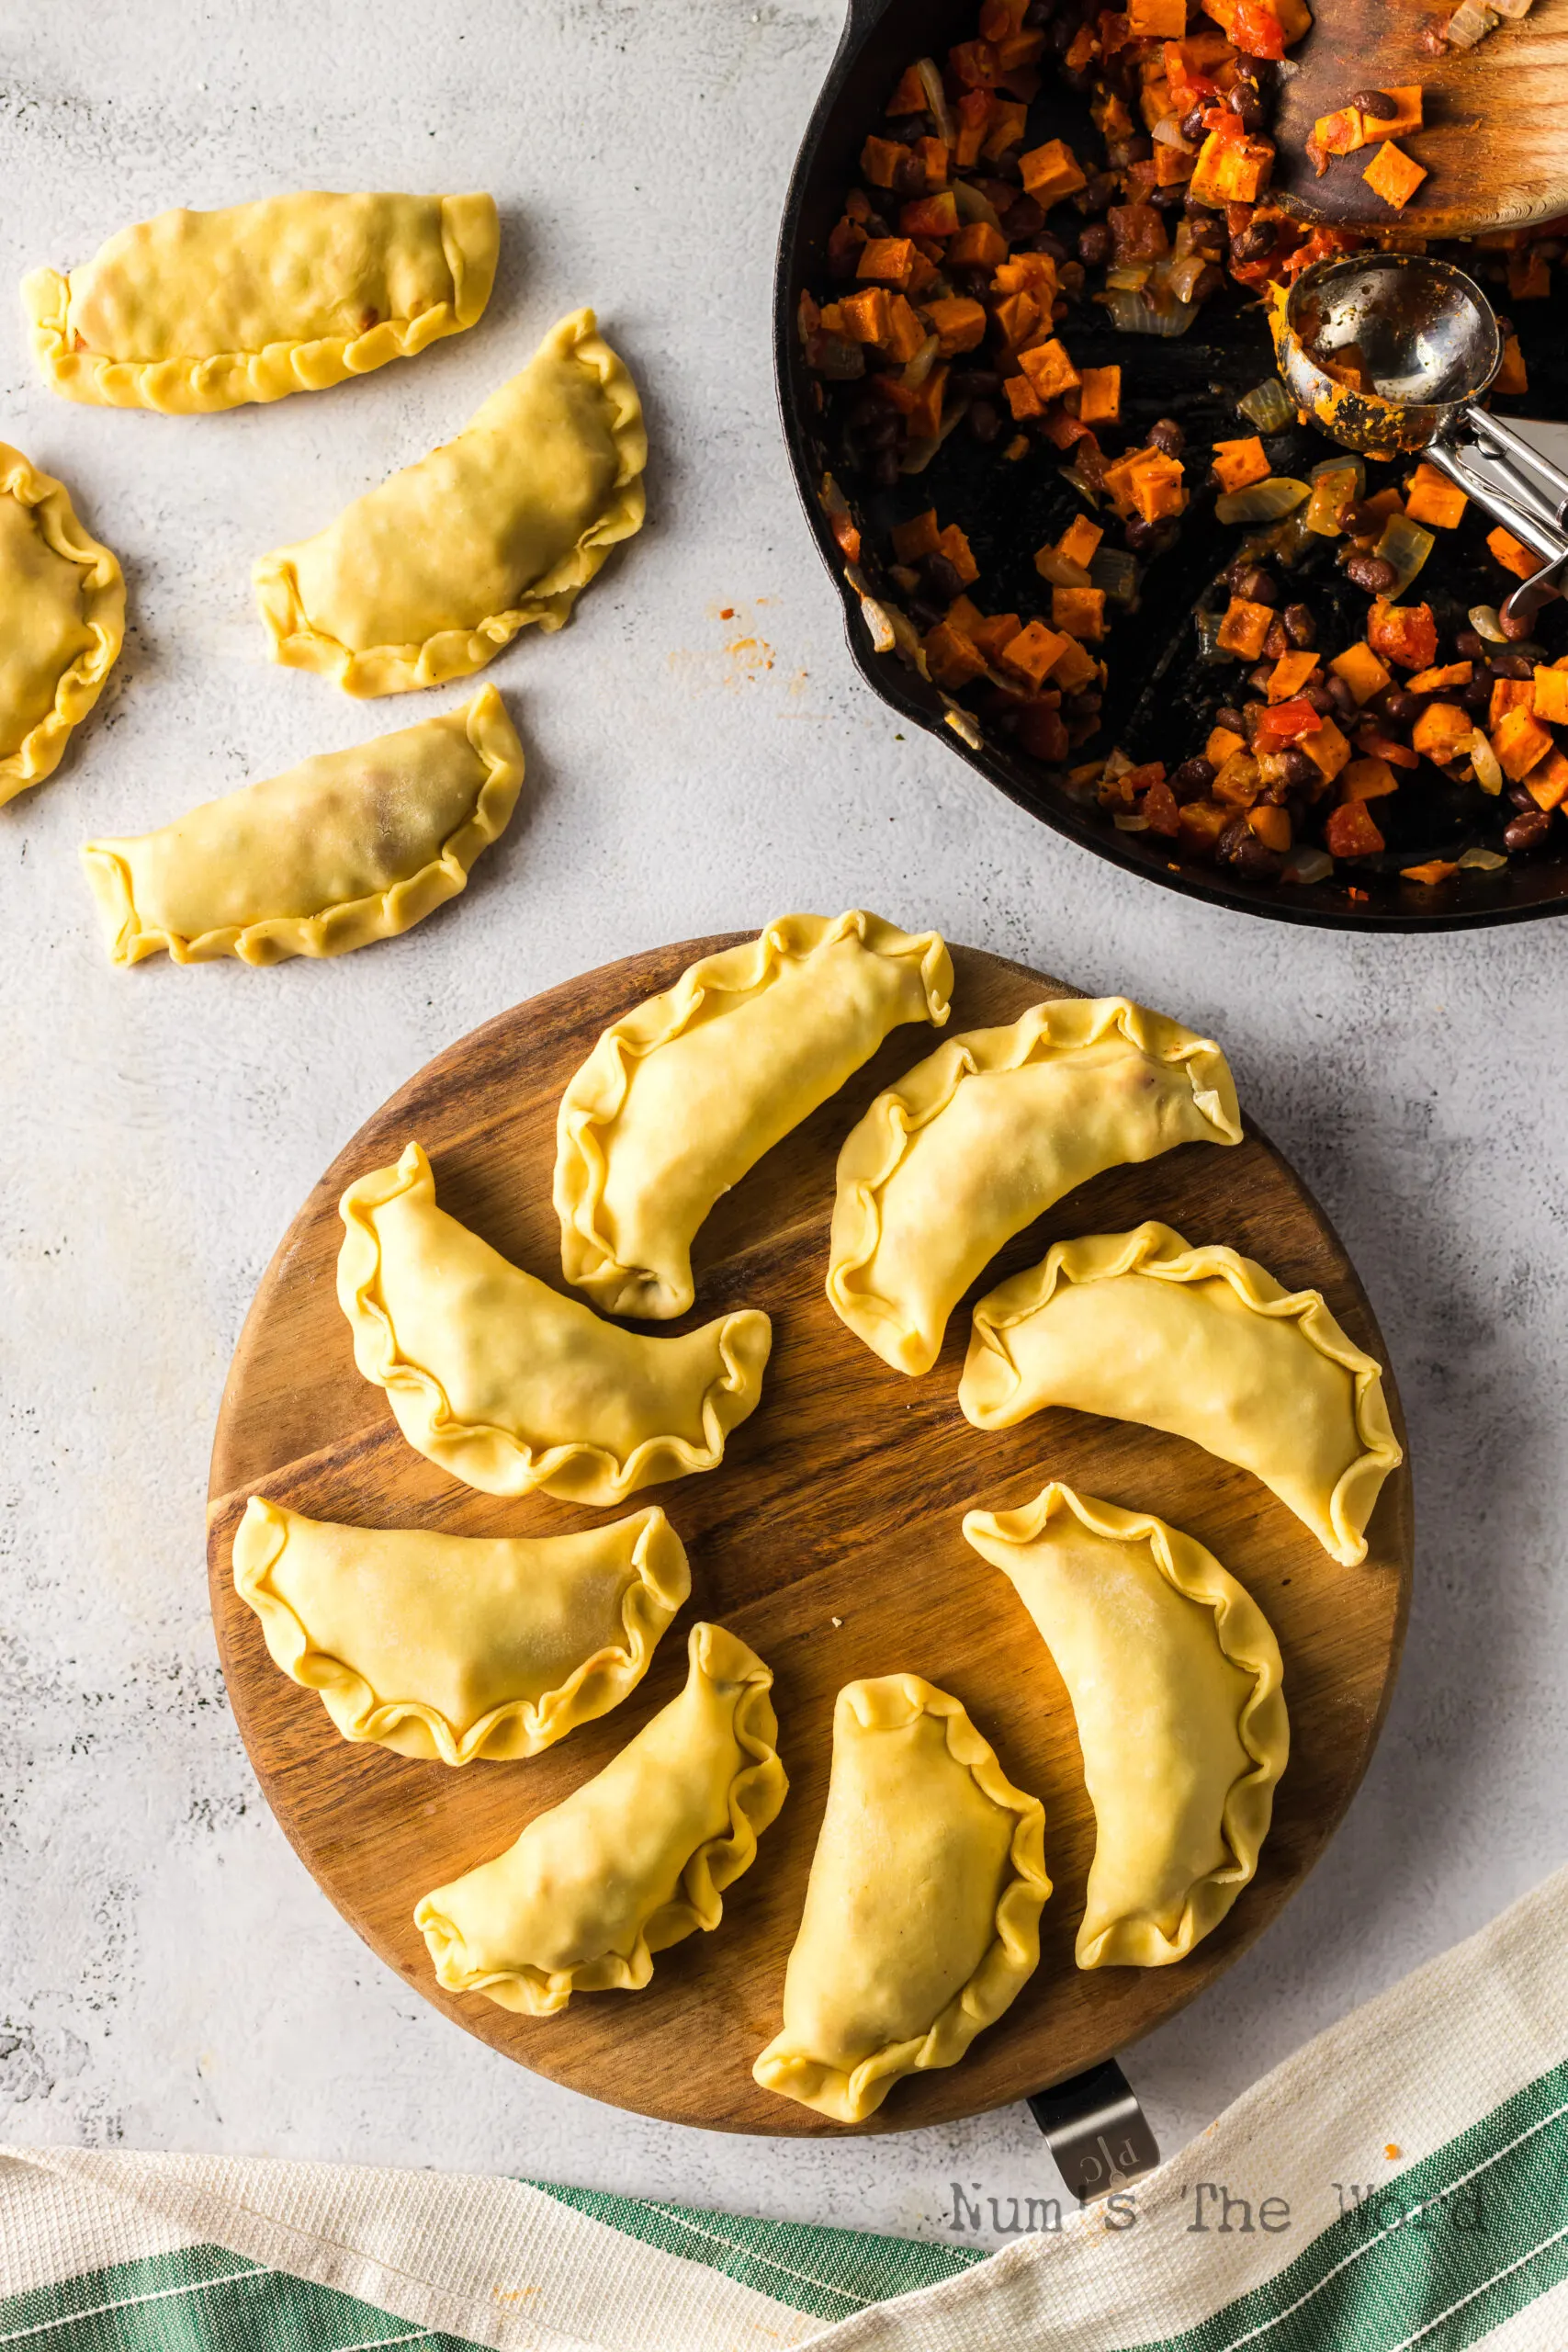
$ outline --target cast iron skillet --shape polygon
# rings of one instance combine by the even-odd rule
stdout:
[[[959,428],[925,474],[889,492],[864,492],[824,437],[830,428],[817,408],[818,385],[804,366],[795,319],[801,290],[824,288],[826,239],[858,174],[858,154],[905,65],[922,53],[939,57],[971,29],[976,0],[851,0],[844,32],[795,162],[781,227],[775,277],[775,372],[785,440],[807,521],[843,603],[851,653],[868,684],[904,719],[928,729],[1024,809],[1101,857],[1192,898],[1281,921],[1354,931],[1438,931],[1526,920],[1568,910],[1568,852],[1514,859],[1498,874],[1464,870],[1439,895],[1400,882],[1398,865],[1456,853],[1472,840],[1461,794],[1445,807],[1440,788],[1422,797],[1413,831],[1391,840],[1381,869],[1371,860],[1315,885],[1247,886],[1224,868],[1174,864],[1171,843],[1120,831],[1002,738],[965,741],[953,729],[942,696],[894,652],[878,653],[819,501],[822,478],[830,469],[857,514],[868,518],[867,554],[891,520],[931,503],[964,523],[983,569],[988,609],[1038,608],[1032,551],[1080,511],[1074,492],[1039,455],[1010,467]],[[1214,522],[1210,496],[1198,495],[1176,548],[1148,572],[1140,612],[1117,623],[1111,643],[1105,730],[1092,751],[1120,742],[1134,758],[1168,757],[1176,741],[1188,749],[1203,710],[1234,691],[1238,672],[1199,669],[1191,613],[1236,549],[1238,534]],[[1074,356],[1088,364],[1123,363],[1124,413],[1134,429],[1174,413],[1195,445],[1245,429],[1234,401],[1273,366],[1260,310],[1213,303],[1182,339],[1129,338],[1075,315]],[[1556,304],[1535,302],[1515,312],[1531,369],[1530,414],[1568,418],[1568,340],[1551,333]],[[1030,143],[1056,135],[1082,139],[1083,102],[1048,80],[1030,116]],[[1445,544],[1422,578],[1467,603],[1496,600],[1497,573],[1466,569]],[[1284,469],[1302,471],[1331,448],[1314,432]],[[1366,599],[1348,592],[1342,642],[1360,635]],[[1540,625],[1554,653],[1568,607],[1559,604]],[[1320,610],[1337,600],[1333,576],[1316,581]]]

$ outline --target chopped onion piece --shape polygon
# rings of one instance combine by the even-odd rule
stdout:
[[[1115,264],[1107,270],[1104,282],[1107,289],[1141,291],[1148,283],[1153,272],[1153,264],[1146,263]]]
[[[1298,508],[1267,535],[1268,546],[1267,551],[1270,558],[1287,569],[1292,569],[1307,548],[1315,543],[1314,535],[1308,533],[1303,521],[1304,508]]]
[[[874,597],[862,594],[861,608],[872,642],[874,650],[881,654],[892,651],[897,645],[897,635],[887,612]]]
[[[1277,520],[1303,503],[1311,494],[1308,484],[1293,477],[1270,477],[1267,480],[1220,496],[1215,503],[1216,518],[1224,524],[1266,522]]]
[[[1134,833],[1148,830],[1149,820],[1146,815],[1133,813],[1114,815],[1112,820],[1116,829],[1124,832]]]
[[[951,190],[960,220],[966,223],[978,221],[1000,232],[1000,220],[995,209],[984,193],[960,177],[953,181]]]
[[[899,470],[902,475],[918,475],[926,469],[946,439],[962,421],[969,405],[967,398],[961,398],[944,408],[938,435],[909,442],[900,463]]]
[[[1494,850],[1479,847],[1472,847],[1466,850],[1456,862],[1461,868],[1488,872],[1495,872],[1506,866],[1508,861],[1506,855]]]
[[[1113,327],[1120,333],[1171,338],[1184,334],[1198,315],[1199,307],[1184,301],[1172,301],[1168,309],[1156,310],[1139,293],[1113,288],[1092,298],[1108,310]]]
[[[1210,255],[1194,254],[1174,260],[1169,266],[1167,282],[1175,298],[1183,302],[1190,302],[1195,287],[1205,267],[1209,266]]]
[[[932,59],[924,56],[917,62],[916,70],[926,96],[929,109],[934,119],[937,137],[952,147],[956,146],[956,127],[946,96],[941,71]]]
[[[1283,430],[1295,420],[1295,406],[1279,376],[1270,376],[1253,388],[1236,402],[1237,409],[1264,434],[1273,434]]]
[[[934,332],[928,334],[920,346],[903,369],[902,381],[909,390],[917,390],[926,381],[940,353],[940,338]]]
[[[1500,22],[1497,14],[1482,0],[1461,0],[1461,5],[1443,28],[1444,36],[1450,45],[1467,49],[1472,48]]]
[[[1489,4],[1501,16],[1513,20],[1520,20],[1529,13],[1533,0],[1489,0]]]
[[[1472,734],[1470,748],[1470,756],[1473,764],[1475,780],[1483,791],[1494,797],[1501,795],[1504,779],[1502,770],[1488,737],[1478,728]]]
[[[1119,746],[1114,748],[1105,762],[1102,770],[1103,779],[1108,782],[1132,771],[1137,763]]]
[[[1070,465],[1058,469],[1062,479],[1067,481],[1085,500],[1091,508],[1098,510],[1101,503],[1100,492],[1076,466]]]
[[[1096,550],[1089,569],[1089,582],[1112,601],[1131,607],[1136,602],[1140,568],[1131,554],[1122,549],[1101,548]]]
[[[1436,546],[1435,535],[1403,514],[1390,514],[1374,551],[1377,557],[1393,565],[1396,576],[1393,585],[1385,592],[1388,601],[1396,601],[1416,577]]]
[[[1050,546],[1039,550],[1034,560],[1036,571],[1052,586],[1071,589],[1084,589],[1093,584],[1089,571]]]
[[[1306,847],[1295,853],[1282,869],[1280,878],[1284,881],[1311,886],[1325,877],[1333,872],[1333,860],[1327,854],[1314,847]]]
[[[1219,632],[1223,625],[1224,614],[1200,608],[1195,616],[1199,642],[1198,660],[1201,664],[1213,666],[1227,662],[1234,657],[1218,644]]]
[[[1506,633],[1501,626],[1496,608],[1482,604],[1470,610],[1468,616],[1471,628],[1491,642],[1502,644],[1507,642]]]
[[[1175,115],[1163,117],[1155,126],[1151,135],[1156,142],[1168,144],[1183,154],[1193,155],[1198,152],[1182,135],[1179,118]],[[1509,9],[1517,5],[1517,0],[1506,0]],[[1524,6],[1528,8],[1531,0],[1524,0]],[[1499,0],[1499,5],[1505,5],[1505,0]]]

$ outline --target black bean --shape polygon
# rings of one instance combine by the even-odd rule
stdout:
[[[1239,736],[1244,732],[1242,713],[1233,706],[1221,706],[1213,713],[1213,725]]]
[[[1276,616],[1266,636],[1264,652],[1270,664],[1278,663],[1290,650],[1290,640],[1281,618]]]
[[[1395,686],[1385,690],[1381,698],[1382,715],[1395,728],[1411,726],[1420,715],[1423,706],[1421,698],[1400,687]]]
[[[1280,657],[1274,656],[1263,660],[1249,673],[1247,681],[1249,691],[1256,695],[1267,697],[1271,679],[1274,662]],[[1264,653],[1268,656],[1267,643]]]
[[[1246,601],[1271,608],[1278,606],[1280,601],[1280,591],[1269,572],[1258,565],[1249,565],[1235,583],[1236,594]]]
[[[1376,537],[1382,527],[1382,517],[1375,512],[1370,511],[1364,503],[1352,502],[1338,511],[1337,518],[1343,530],[1352,537]]]
[[[1458,658],[1473,660],[1483,659],[1487,652],[1487,642],[1476,631],[1465,630],[1459,633],[1454,643]]]
[[[1399,113],[1399,103],[1389,93],[1379,90],[1363,90],[1353,95],[1347,104],[1381,121],[1393,120]]]
[[[1308,684],[1303,690],[1301,699],[1305,700],[1322,717],[1326,718],[1335,715],[1335,703],[1326,686],[1316,682]]]
[[[973,399],[997,399],[1001,393],[1001,377],[996,372],[983,367],[965,367],[953,371],[949,383],[949,390],[955,397],[964,393]]]
[[[1532,677],[1533,666],[1528,658],[1516,651],[1492,655],[1489,667],[1495,676],[1521,681]]]
[[[1077,242],[1079,258],[1087,266],[1098,266],[1109,262],[1113,248],[1111,229],[1103,221],[1091,221],[1079,233]]]
[[[1023,28],[1030,30],[1038,30],[1050,24],[1055,13],[1056,0],[1030,0],[1022,19]]]
[[[973,435],[984,445],[989,445],[997,439],[1002,428],[1003,420],[999,410],[988,399],[973,400],[967,413],[967,425]]]
[[[1399,578],[1395,567],[1386,560],[1368,552],[1354,549],[1347,559],[1344,568],[1347,575],[1356,585],[1373,595],[1386,594]]]
[[[1473,717],[1483,718],[1489,710],[1491,691],[1490,684],[1484,677],[1474,681],[1461,690],[1459,699],[1462,707]]]
[[[1218,772],[1213,763],[1201,755],[1183,761],[1167,780],[1179,801],[1185,801],[1207,796]]]
[[[1184,431],[1179,423],[1170,417],[1161,417],[1150,428],[1147,438],[1150,444],[1170,458],[1180,458],[1185,447],[1186,438]]]
[[[1273,254],[1276,242],[1276,229],[1271,221],[1253,219],[1232,243],[1233,257],[1239,262],[1257,261]]]
[[[1181,137],[1190,145],[1201,145],[1208,133],[1203,119],[1204,108],[1201,104],[1192,108],[1180,123]]]
[[[1015,245],[1024,239],[1036,237],[1045,229],[1045,210],[1032,196],[1022,194],[1014,197],[1006,212],[1006,234]]]
[[[1098,716],[1103,707],[1103,696],[1098,692],[1085,691],[1065,696],[1062,707],[1064,716],[1073,719]]]
[[[1146,553],[1153,550],[1159,537],[1159,526],[1135,514],[1127,520],[1122,530],[1126,547],[1134,553]]]
[[[1550,813],[1538,809],[1521,812],[1505,830],[1503,840],[1505,848],[1511,852],[1529,851],[1542,845],[1550,830]]]
[[[1166,215],[1180,211],[1185,202],[1185,188],[1179,185],[1161,188],[1157,187],[1150,193],[1147,199],[1156,211]]]
[[[880,489],[892,489],[900,479],[900,459],[897,449],[890,448],[875,452],[866,469],[873,485]]]
[[[1216,845],[1217,855],[1244,879],[1259,882],[1277,879],[1281,869],[1281,859],[1260,842],[1243,815],[1226,827]]]
[[[1326,682],[1326,689],[1332,700],[1337,716],[1342,720],[1355,720],[1359,707],[1354,694],[1347,681],[1337,674],[1331,674]]]
[[[1101,171],[1091,175],[1083,188],[1077,190],[1071,199],[1074,209],[1086,217],[1101,215],[1115,199],[1117,189],[1115,178],[1110,172]]]
[[[963,593],[964,582],[957,570],[947,557],[940,553],[931,553],[921,559],[919,567],[923,585],[929,595],[944,605],[950,604]]]
[[[1515,808],[1524,809],[1535,809],[1537,805],[1527,783],[1521,781],[1505,786],[1506,796]]]
[[[1282,753],[1283,779],[1288,786],[1299,792],[1318,783],[1321,773],[1308,753],[1292,745]]]
[[[1259,93],[1255,85],[1245,78],[1239,78],[1229,94],[1226,102],[1228,108],[1236,115],[1244,130],[1250,133],[1261,128],[1266,119],[1266,110]]]
[[[1214,214],[1206,212],[1190,220],[1189,230],[1189,242],[1193,254],[1211,259],[1223,259],[1229,246],[1224,221]]]
[[[1317,635],[1317,623],[1313,612],[1305,604],[1297,603],[1286,606],[1282,616],[1283,625],[1292,646],[1299,650],[1308,650],[1315,645]]]
[[[894,170],[893,186],[896,193],[907,198],[918,198],[925,193],[927,185],[925,166],[919,157],[912,154],[900,158]]]
[[[1506,639],[1517,640],[1529,637],[1531,624],[1530,615],[1510,610],[1506,604],[1499,611],[1499,624]]]
[[[1193,304],[1200,305],[1211,300],[1221,291],[1224,284],[1224,275],[1214,262],[1206,262],[1192,286],[1188,299]]]

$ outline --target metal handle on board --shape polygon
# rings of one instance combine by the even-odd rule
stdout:
[[[1083,2204],[1103,2198],[1156,2168],[1160,2161],[1158,2145],[1135,2096],[1117,2062],[1111,2060],[1030,2098],[1027,2102],[1069,2189]]]

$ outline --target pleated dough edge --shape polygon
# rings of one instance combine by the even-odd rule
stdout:
[[[487,663],[526,626],[537,624],[547,635],[563,628],[581,590],[594,578],[614,545],[636,534],[645,519],[646,495],[642,480],[648,447],[640,401],[628,368],[598,333],[595,313],[587,307],[565,317],[543,340],[533,358],[556,346],[597,376],[612,413],[611,434],[620,460],[608,504],[559,564],[534,583],[518,606],[487,616],[473,628],[441,630],[419,644],[352,650],[310,621],[286,549],[266,553],[253,567],[253,582],[274,662],[329,676],[349,695],[370,697],[426,687],[472,674]]]
[[[412,1139],[395,1165],[369,1171],[346,1188],[339,1204],[345,1233],[338,1259],[337,1295],[353,1333],[356,1365],[364,1376],[389,1392],[420,1397],[429,1417],[431,1451],[427,1456],[468,1484],[481,1485],[459,1465],[470,1449],[497,1447],[519,1464],[517,1481],[505,1487],[481,1486],[480,1491],[520,1496],[539,1487],[604,1507],[617,1505],[642,1486],[713,1468],[721,1461],[728,1434],[755,1407],[771,1347],[771,1319],[759,1309],[738,1309],[717,1319],[721,1375],[710,1383],[702,1400],[704,1446],[665,1432],[643,1440],[622,1463],[603,1447],[576,1441],[536,1453],[508,1430],[464,1422],[452,1413],[445,1391],[433,1374],[401,1357],[387,1309],[367,1295],[379,1276],[380,1247],[370,1213],[424,1182],[435,1189],[423,1148]],[[733,1397],[741,1410],[727,1420],[721,1406]],[[762,1352],[753,1366],[748,1360],[760,1335]],[[584,1484],[578,1464],[590,1465],[593,1483]]]
[[[874,1102],[845,1141],[838,1165],[834,1224],[842,1220],[843,1240],[835,1232],[827,1284],[829,1300],[843,1323],[895,1369],[918,1373],[931,1368],[904,1361],[912,1335],[893,1303],[872,1290],[854,1290],[852,1278],[873,1261],[881,1241],[882,1193],[908,1153],[913,1138],[944,1112],[968,1077],[1003,1072],[1086,1048],[1114,1034],[1152,1060],[1188,1067],[1195,1105],[1215,1130],[1213,1140],[1231,1146],[1243,1140],[1240,1114],[1232,1076],[1221,1047],[1171,1019],[1122,997],[1052,1000],[1030,1008],[1015,1023],[950,1037]]]
[[[290,1514],[265,1498],[253,1494],[233,1539],[231,1563],[235,1589],[260,1619],[268,1651],[278,1668],[299,1686],[320,1694],[340,1736],[351,1743],[382,1743],[404,1723],[423,1726],[430,1758],[457,1768],[478,1759],[513,1760],[540,1753],[576,1728],[612,1711],[642,1681],[660,1639],[691,1591],[685,1548],[660,1507],[649,1506],[631,1516],[642,1521],[630,1560],[634,1573],[621,1598],[625,1649],[608,1645],[583,1660],[562,1684],[536,1700],[505,1701],[460,1734],[438,1710],[418,1700],[377,1701],[369,1683],[344,1661],[314,1647],[298,1612],[268,1579],[288,1544]]]
[[[1249,1593],[1200,1542],[1152,1513],[1131,1511],[1077,1493],[1064,1482],[1052,1480],[1033,1501],[1010,1511],[965,1513],[962,1532],[977,1551],[976,1534],[1003,1545],[1031,1544],[1063,1505],[1090,1532],[1130,1545],[1146,1543],[1161,1576],[1180,1595],[1213,1611],[1216,1640],[1226,1660],[1253,1678],[1254,1687],[1237,1719],[1238,1736],[1254,1767],[1232,1784],[1222,1811],[1222,1832],[1233,1860],[1192,1883],[1175,1937],[1167,1937],[1155,1919],[1142,1915],[1122,1917],[1087,1942],[1081,1925],[1074,1954],[1081,1970],[1111,1965],[1159,1966],[1180,1961],[1225,1916],[1254,1874],[1272,1817],[1273,1792],[1289,1761],[1289,1724],[1282,1690],[1282,1663],[1273,1630]]]
[[[777,1724],[770,1695],[773,1673],[739,1636],[705,1620],[693,1627],[688,1645],[692,1668],[711,1681],[742,1683],[733,1719],[734,1736],[745,1760],[733,1775],[728,1791],[729,1828],[698,1846],[682,1869],[674,1898],[651,1912],[627,1954],[608,1953],[571,1970],[547,1974],[532,1967],[477,1973],[467,1979],[448,1963],[457,1939],[428,1894],[415,1906],[414,1922],[425,1938],[439,1982],[449,1991],[478,1991],[513,2012],[537,2017],[558,2015],[577,1991],[640,1991],[651,1978],[654,1952],[668,1949],[699,1929],[709,1932],[721,1923],[723,1894],[750,1869],[756,1857],[760,1837],[778,1815],[788,1792],[788,1780],[777,1750]]]
[[[501,836],[514,811],[525,770],[523,747],[496,687],[487,682],[466,707],[468,742],[487,770],[469,814],[443,844],[438,855],[381,893],[328,906],[310,917],[267,917],[247,925],[224,925],[190,939],[142,922],[136,910],[130,871],[123,859],[107,843],[89,842],[80,850],[82,863],[100,911],[111,962],[125,969],[162,951],[181,967],[231,956],[254,967],[268,967],[297,956],[326,959],[405,933],[465,889],[470,871],[483,851]]]
[[[454,282],[454,296],[410,319],[388,320],[356,336],[280,342],[254,351],[135,361],[73,350],[69,316],[69,277],[49,266],[33,270],[22,280],[22,299],[36,368],[53,390],[79,403],[186,415],[224,412],[245,404],[269,402],[299,391],[325,390],[399,358],[415,356],[433,343],[476,324],[489,302],[499,257],[499,220],[493,198],[479,193],[442,198],[442,244]]]
[[[655,1273],[658,1304],[647,1304],[648,1275],[621,1263],[597,1227],[608,1168],[597,1130],[611,1124],[623,1107],[634,1064],[682,1035],[690,1026],[711,991],[747,999],[761,992],[785,961],[801,961],[852,934],[872,953],[891,959],[918,958],[930,1022],[939,1029],[949,1018],[953,969],[945,944],[934,931],[913,935],[866,910],[850,910],[836,919],[792,914],[769,922],[754,941],[700,958],[667,989],[638,1005],[606,1029],[569,1083],[559,1106],[553,1194],[561,1227],[563,1272],[570,1282],[587,1292],[611,1314],[678,1316],[693,1304],[694,1285],[678,1292]]]
[[[0,497],[10,495],[30,510],[34,523],[50,551],[84,569],[80,587],[83,623],[94,639],[58,676],[52,709],[35,724],[15,751],[0,760],[0,806],[51,775],[60,763],[72,731],[94,707],[122,647],[125,617],[125,583],[118,559],[82,526],[65,485],[38,469],[17,449],[0,440]]]
[[[1053,1890],[1043,1860],[1044,1811],[1041,1802],[1010,1782],[991,1746],[974,1724],[962,1702],[917,1676],[904,1674],[855,1682],[840,1692],[838,1702],[867,1730],[897,1729],[927,1713],[942,1721],[948,1751],[992,1803],[1018,1816],[1009,1849],[1014,1874],[997,1899],[993,1939],[976,1971],[934,2019],[925,2034],[875,2052],[848,2073],[791,2049],[786,2028],[761,2052],[752,2068],[758,2085],[843,2123],[862,2122],[878,2109],[897,2080],[913,2072],[948,2067],[961,2060],[976,2036],[1003,2015],[1039,1965],[1039,1917]]]
[[[1133,1272],[1180,1283],[1222,1277],[1244,1306],[1272,1319],[1294,1319],[1313,1349],[1353,1374],[1356,1430],[1365,1451],[1342,1473],[1328,1503],[1328,1518],[1336,1541],[1324,1546],[1340,1565],[1357,1566],[1367,1557],[1365,1530],[1385,1478],[1404,1458],[1391,1422],[1382,1384],[1382,1368],[1350,1340],[1316,1289],[1288,1293],[1260,1264],[1223,1245],[1190,1248],[1174,1229],[1153,1219],[1121,1236],[1095,1236],[1055,1245],[1040,1265],[1010,1279],[976,1304],[971,1342],[959,1393],[960,1406],[973,1426],[988,1430],[1004,1425],[998,1417],[1006,1402],[974,1408],[965,1396],[972,1365],[1018,1385],[1020,1376],[1002,1334],[1048,1303],[1059,1283],[1097,1281]]]

